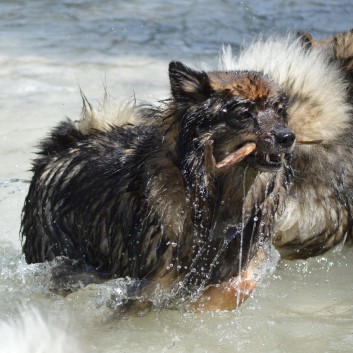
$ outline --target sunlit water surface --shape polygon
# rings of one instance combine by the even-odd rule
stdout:
[[[1,103],[0,127],[0,320],[7,321],[17,317],[19,311],[26,311],[33,307],[38,308],[47,322],[69,328],[69,333],[82,343],[85,352],[316,352],[351,352],[353,348],[353,254],[350,248],[306,261],[280,262],[269,271],[245,305],[235,312],[218,312],[203,314],[194,314],[179,310],[155,310],[143,316],[118,316],[117,309],[119,296],[124,296],[126,283],[118,280],[104,284],[87,286],[65,297],[52,291],[51,272],[52,264],[27,265],[21,255],[19,233],[21,208],[28,188],[30,161],[34,156],[35,144],[57,123],[66,116],[76,119],[81,110],[80,86],[94,105],[102,98],[104,85],[116,99],[134,97],[154,101],[168,96],[167,63],[177,58],[200,69],[203,61],[212,65],[216,60],[221,43],[230,43],[236,50],[262,33],[266,35],[306,29],[318,38],[351,28],[352,1],[252,1],[107,1],[102,2],[77,0],[55,2],[47,0],[7,1],[0,2],[0,99]]]

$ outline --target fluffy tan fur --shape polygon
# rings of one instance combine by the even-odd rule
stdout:
[[[134,102],[129,100],[125,102],[117,103],[111,98],[106,91],[102,103],[98,109],[93,107],[82,92],[81,93],[83,104],[80,120],[75,121],[75,126],[82,134],[87,135],[97,130],[100,131],[110,131],[112,126],[117,125],[122,126],[131,124],[132,125],[138,124],[140,119]]]
[[[295,174],[290,193],[286,200],[283,214],[278,214],[275,243],[285,257],[307,257],[321,253],[344,241],[350,232],[351,206],[351,196],[353,168],[351,160],[352,146],[352,138],[350,132],[352,128],[352,108],[349,97],[349,93],[352,87],[351,76],[351,57],[353,50],[353,33],[349,31],[319,42],[312,39],[311,35],[305,35],[298,38],[289,37],[280,39],[259,40],[251,45],[236,58],[229,47],[224,47],[221,58],[221,66],[223,70],[247,69],[259,71],[269,75],[281,86],[289,97],[288,125],[300,141],[322,140],[320,144],[306,145],[296,145],[293,162]]]

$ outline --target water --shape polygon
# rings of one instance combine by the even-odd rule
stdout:
[[[64,327],[69,323],[71,328],[69,333],[80,341],[88,352],[291,352],[305,351],[326,352],[351,352],[353,348],[352,249],[346,248],[342,252],[332,253],[306,261],[282,262],[266,277],[243,307],[235,312],[193,314],[177,310],[155,310],[143,317],[117,318],[115,307],[124,295],[125,282],[91,285],[65,297],[54,293],[52,289],[49,264],[26,265],[20,253],[19,227],[21,209],[28,186],[30,163],[37,142],[59,121],[66,116],[76,119],[81,111],[80,86],[94,105],[103,97],[103,87],[107,86],[114,97],[134,97],[154,101],[168,96],[167,64],[171,60],[182,60],[200,69],[203,61],[211,64],[215,62],[221,43],[230,43],[236,50],[260,34],[286,33],[290,31],[305,30],[320,38],[350,28],[353,4],[350,0],[336,1],[323,1],[275,0],[270,2],[250,1],[119,1],[107,0],[103,2],[76,0],[53,1],[37,0],[2,0],[0,4],[0,99],[1,103],[0,134],[0,321],[16,318],[19,310],[26,311],[33,307],[38,308],[47,322]]]

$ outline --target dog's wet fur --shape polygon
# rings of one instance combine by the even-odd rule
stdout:
[[[301,33],[297,39],[272,39],[255,43],[235,59],[229,50],[223,51],[222,71],[196,71],[179,62],[171,62],[169,66],[171,98],[157,106],[128,107],[108,120],[93,109],[85,97],[82,118],[78,121],[63,121],[40,146],[39,156],[33,163],[33,177],[25,203],[22,218],[23,250],[28,263],[42,262],[62,255],[93,267],[106,278],[125,277],[154,281],[182,296],[189,296],[233,279],[241,274],[264,242],[272,241],[284,257],[293,258],[317,255],[344,241],[351,233],[352,223],[353,153],[351,91],[353,42],[351,31],[320,42],[314,41],[310,35]],[[240,162],[216,171],[214,165],[249,143],[256,143],[256,150]]]

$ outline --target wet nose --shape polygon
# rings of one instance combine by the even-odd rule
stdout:
[[[281,127],[274,129],[272,132],[278,144],[285,148],[289,148],[294,144],[295,138],[295,134],[291,132],[288,128]]]

